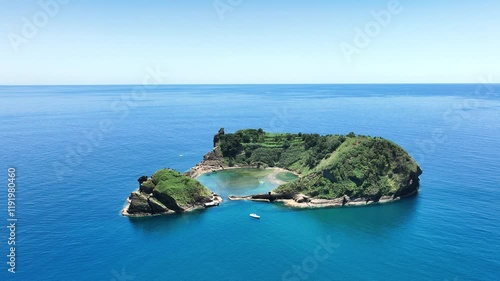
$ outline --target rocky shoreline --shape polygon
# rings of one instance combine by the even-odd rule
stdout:
[[[157,200],[152,194],[144,194],[138,191],[134,191],[127,199],[127,203],[121,211],[121,215],[129,217],[144,217],[166,215],[184,212],[190,212],[195,210],[204,209],[212,207],[217,206],[223,201],[222,197],[217,194],[213,193],[212,196],[211,201],[195,204],[189,207],[181,210],[183,211],[170,209]],[[140,208],[135,206],[143,206],[142,210],[136,210],[130,213],[132,205],[135,209]],[[134,199],[134,204],[131,203]]]
[[[138,179],[139,187],[136,191],[131,192],[121,213],[123,216],[138,217],[164,215],[187,212],[217,206],[223,201],[222,197],[206,188],[197,181],[187,176],[171,169],[159,170],[150,177],[146,176],[142,176]]]
[[[234,168],[239,168],[237,167],[230,167],[223,162],[220,157],[216,156],[216,148],[203,156],[203,160],[190,169],[189,171],[184,174],[194,179],[200,176],[205,173]]]
[[[322,199],[312,198],[303,194],[298,194],[294,195],[290,194],[282,194],[270,192],[266,194],[260,194],[244,196],[229,196],[228,199],[233,201],[238,200],[245,200],[261,202],[268,202],[273,203],[280,202],[289,207],[301,209],[306,208],[329,208],[334,207],[357,206],[363,206],[367,205],[388,203],[400,200],[402,198],[415,195],[417,191],[414,192],[403,196],[383,196],[376,200],[365,198],[351,198],[346,195],[342,197],[331,199]]]

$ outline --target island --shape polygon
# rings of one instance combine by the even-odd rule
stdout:
[[[202,162],[191,169],[188,174],[194,178],[206,172],[223,169],[248,167],[259,168],[280,168],[297,174],[300,178],[279,186],[271,192],[245,196],[230,196],[229,200],[250,200],[270,202],[284,202],[286,206],[304,208],[364,205],[389,202],[417,194],[419,187],[419,177],[423,172],[414,159],[400,146],[384,138],[359,135],[352,133],[345,135],[326,135],[298,133],[271,133],[258,129],[246,129],[227,134],[222,127],[214,137],[214,148],[204,158]]]
[[[196,180],[186,175],[170,169],[157,170],[151,177],[142,176],[138,179],[139,185],[139,189],[131,193],[125,206],[122,211],[122,215],[133,217],[139,217],[180,213],[219,205],[222,200],[220,196],[212,192]]]
[[[351,133],[344,135],[325,135],[305,133],[274,133],[266,132],[261,129],[246,129],[227,134],[222,127],[213,137],[213,149],[204,156],[202,161],[183,174],[170,169],[159,170],[150,177],[144,176],[139,178],[139,189],[131,193],[121,214],[128,216],[142,216],[177,213],[215,206],[222,202],[222,198],[209,190],[196,180],[200,175],[221,170],[241,168],[272,169],[287,171],[298,175],[297,179],[282,184],[268,193],[243,196],[229,196],[229,200],[248,200],[270,202],[282,202],[289,207],[308,208],[367,205],[375,203],[386,203],[417,194],[419,189],[419,177],[423,172],[416,162],[402,147],[384,138],[358,135]]]

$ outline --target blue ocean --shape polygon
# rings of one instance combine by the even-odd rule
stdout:
[[[367,85],[233,85],[145,86],[139,93],[136,86],[0,86],[0,212],[3,222],[0,226],[0,280],[241,280],[500,280],[500,85],[462,84],[413,84]],[[218,207],[180,215],[132,219],[119,215],[128,195],[138,187],[137,178],[165,167],[186,171],[200,161],[205,153],[211,150],[213,136],[222,126],[228,133],[244,128],[259,128],[273,132],[340,134],[354,133],[387,138],[399,144],[417,160],[423,171],[420,192],[417,196],[398,202],[374,206],[307,210],[294,210],[278,204],[226,200]],[[16,169],[16,274],[8,272],[9,264],[7,196],[9,167]],[[234,191],[215,175],[206,174],[198,179],[210,188],[226,196],[232,193],[243,194],[274,188],[270,183],[256,181]],[[248,214],[255,212],[261,216],[260,220],[251,219]]]

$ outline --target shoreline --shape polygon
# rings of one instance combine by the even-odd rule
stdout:
[[[266,194],[258,194],[243,196],[228,196],[228,199],[233,201],[238,200],[244,200],[274,203],[278,202],[283,204],[288,207],[296,209],[306,209],[343,207],[362,206],[377,204],[383,204],[398,201],[402,198],[416,195],[418,192],[418,188],[411,193],[404,196],[392,197],[395,195],[388,195],[380,197],[375,201],[369,198],[351,198],[346,195],[338,198],[326,199],[312,198],[303,194],[281,194],[270,191]],[[205,155],[202,160],[183,174],[195,179],[205,174],[234,169],[249,169],[270,170],[269,174],[265,175],[265,180],[276,186],[276,187],[287,182],[277,178],[278,173],[290,173],[300,178],[302,174],[280,167],[268,167],[262,168],[251,165],[245,165],[243,166],[237,165],[229,167],[226,163],[222,162],[220,157],[216,157],[215,148]],[[177,212],[170,210],[160,213],[149,213],[129,214],[128,210],[131,204],[130,198],[127,198],[127,203],[121,211],[122,216],[135,217],[142,217],[164,215],[172,214]],[[207,204],[197,204],[185,209],[180,213],[203,209],[218,205],[224,200],[217,194],[213,193],[212,201]]]
[[[236,169],[252,169],[269,170],[273,171],[268,175],[266,175],[266,179],[273,183],[283,184],[287,182],[275,178],[276,175],[281,172],[285,172],[293,174],[300,178],[301,176],[299,173],[279,167],[274,167],[258,168],[255,166],[244,166],[222,167],[217,168],[213,167],[209,167],[198,164],[186,172],[189,176],[195,179],[205,174],[222,171]]]
[[[131,203],[127,203],[123,209],[120,212],[121,215],[126,217],[135,218],[149,217],[162,216],[177,214],[179,214],[191,212],[199,210],[207,209],[208,207],[201,206],[197,206],[186,209],[184,211],[180,212],[171,211],[167,212],[159,213],[147,213],[129,214],[127,211]]]
[[[310,208],[308,209],[322,208],[328,208],[351,207],[355,207],[371,205],[391,203],[392,202],[398,201],[402,198],[398,197],[394,198],[391,197],[386,199],[380,199],[379,201],[375,201],[360,199],[356,199],[352,201],[342,204],[343,197],[332,199],[313,199],[309,202],[304,202],[300,203],[292,199],[284,199],[276,200],[276,202],[284,203],[284,205],[291,208],[299,209],[303,209]]]
[[[127,202],[120,212],[121,215],[124,216],[134,218],[160,216],[185,213],[217,206],[223,201],[222,197],[217,194],[213,193],[212,201],[205,203],[192,205],[191,207],[184,209],[180,212],[172,211],[174,210],[169,209],[165,212],[153,213],[138,213],[132,214],[128,213],[131,202],[130,198],[127,198]],[[138,191],[133,191],[136,192]]]
[[[294,171],[288,170],[284,168],[276,167],[270,167],[260,168],[256,166],[252,165],[235,165],[230,167],[224,162],[223,162],[221,157],[216,154],[217,147],[214,147],[212,150],[203,156],[203,160],[199,163],[196,164],[183,174],[195,179],[203,175],[212,172],[234,169],[250,168],[251,169],[270,169],[278,171],[286,172],[291,173],[301,178],[301,174]],[[281,184],[279,180],[274,179],[277,183]]]
[[[332,199],[323,199],[311,198],[303,194],[290,195],[274,193],[266,194],[259,194],[243,196],[228,196],[228,199],[232,201],[249,201],[273,203],[282,203],[286,206],[295,209],[306,209],[325,208],[348,207],[352,207],[372,205],[383,204],[389,203],[401,200],[401,199],[414,196],[418,194],[418,190],[405,196],[391,197],[393,196],[383,196],[377,201],[364,198],[357,198],[351,199],[348,195]]]

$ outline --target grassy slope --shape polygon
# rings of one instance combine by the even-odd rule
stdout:
[[[280,186],[276,191],[281,192],[300,192],[320,198],[336,198],[345,194],[354,197],[376,197],[386,195],[392,195],[408,184],[410,173],[417,170],[417,164],[404,150],[392,142],[379,138],[361,137],[347,139],[329,158],[325,159],[306,176],[292,183]]]
[[[168,169],[162,169],[155,172],[149,180],[143,183],[143,185],[153,187],[156,191],[174,198],[178,205],[182,207],[190,206],[203,199],[211,196],[211,192],[199,182],[174,170]]]
[[[334,135],[320,136],[316,134],[276,134],[255,130],[240,130],[233,134],[227,134],[222,137],[219,144],[224,158],[229,164],[261,166],[277,166],[301,173],[303,177],[290,183],[277,187],[276,192],[302,193],[319,198],[336,198],[345,194],[354,197],[377,197],[385,195],[393,195],[399,189],[407,185],[411,171],[417,171],[417,164],[401,147],[385,139],[362,136],[356,136],[352,133],[346,136]]]

